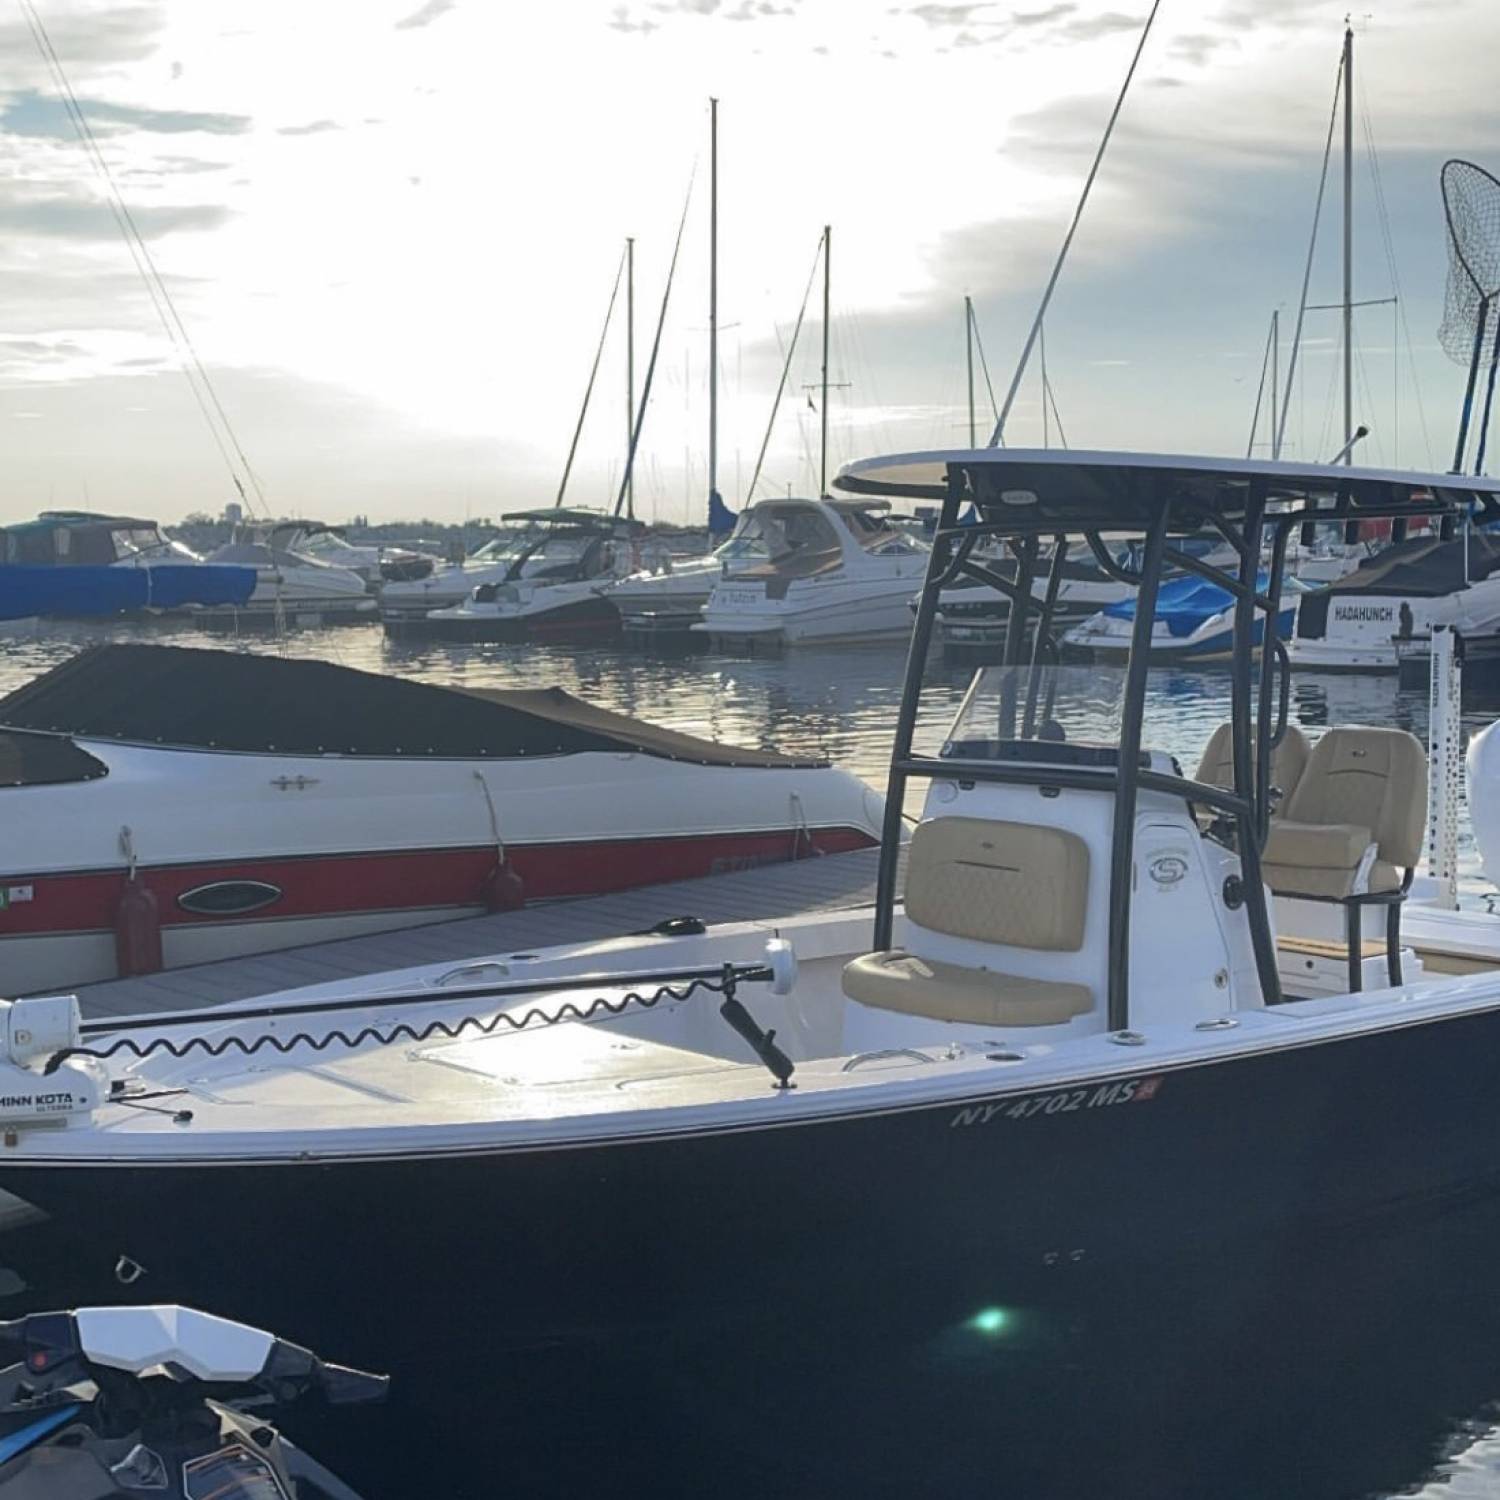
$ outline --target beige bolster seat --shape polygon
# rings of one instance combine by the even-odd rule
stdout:
[[[1068,831],[1027,824],[954,816],[925,821],[913,832],[908,859],[906,914],[911,923],[930,932],[992,946],[1069,953],[1082,948],[1087,908],[1089,850],[1083,839]],[[868,954],[847,964],[842,980],[845,994],[864,1005],[955,1023],[1008,1026],[1060,1024],[1093,1008],[1093,992],[1084,984],[1010,974],[987,964],[968,965],[901,950]]]
[[[1402,882],[1401,870],[1413,868],[1420,860],[1426,826],[1427,772],[1425,753],[1418,739],[1403,730],[1379,728],[1331,728],[1314,747],[1299,784],[1284,808],[1285,817],[1273,823],[1262,857],[1263,878],[1277,893],[1338,900],[1366,891],[1375,893],[1395,891]],[[1360,869],[1371,846],[1375,849],[1374,863]]]
[[[1277,895],[1341,903],[1346,906],[1350,988],[1357,991],[1362,985],[1360,907],[1379,903],[1387,906],[1387,965],[1391,983],[1400,984],[1399,909],[1422,851],[1427,815],[1427,760],[1421,742],[1403,730],[1380,728],[1339,728],[1330,730],[1315,744],[1297,788],[1284,808],[1285,817],[1272,821],[1261,859],[1263,879]]]
[[[1271,785],[1283,794],[1277,811],[1284,813],[1299,784],[1311,753],[1309,741],[1295,725],[1287,724],[1281,742],[1273,747],[1271,759]],[[1234,787],[1232,748],[1232,724],[1226,721],[1217,727],[1206,746],[1195,777],[1198,782],[1228,790]]]

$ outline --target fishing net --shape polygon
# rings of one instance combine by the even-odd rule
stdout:
[[[1490,303],[1500,289],[1500,181],[1485,170],[1469,162],[1455,159],[1447,161],[1441,171],[1441,186],[1448,231],[1449,263],[1443,320],[1437,335],[1443,348],[1454,361],[1467,367],[1493,355],[1500,326],[1500,309]]]

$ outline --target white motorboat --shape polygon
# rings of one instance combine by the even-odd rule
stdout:
[[[330,622],[373,617],[378,604],[365,578],[351,569],[322,561],[296,549],[295,541],[306,530],[302,521],[248,522],[237,526],[230,541],[209,554],[207,562],[255,568],[258,581],[248,603],[235,613],[242,616]]]
[[[640,522],[580,508],[555,508],[521,514],[518,520],[535,528],[528,541],[509,557],[501,575],[477,583],[465,599],[405,622],[406,632],[447,639],[512,639],[607,635],[620,630],[620,614],[600,588],[607,580],[623,577],[638,566],[646,527]]]
[[[585,895],[871,845],[879,834],[880,799],[855,777],[821,762],[714,744],[593,708],[557,690],[488,693],[428,686],[311,661],[163,646],[109,645],[85,652],[0,701],[0,815],[7,833],[0,859],[0,977],[12,994],[115,977],[140,900],[152,909],[153,961],[123,960],[126,970],[169,967],[475,914],[490,906]]]
[[[958,1306],[1129,1293],[1144,1268],[1261,1259],[1268,1265],[1488,1195],[1500,1166],[1492,1055],[1500,1035],[1500,926],[1485,912],[1447,912],[1470,954],[1456,966],[1405,900],[1423,844],[1426,793],[1423,747],[1400,729],[1332,727],[1310,748],[1292,738],[1270,649],[1256,670],[1243,633],[1233,654],[1232,713],[1193,776],[1142,741],[1153,607],[1169,538],[1213,525],[1240,540],[1237,631],[1276,621],[1253,575],[1263,534],[1279,548],[1310,513],[1352,519],[1496,508],[1500,481],[1285,463],[994,448],[863,461],[839,477],[855,493],[943,500],[895,734],[876,907],[571,949],[493,955],[495,983],[457,992],[425,969],[279,995],[243,1008],[79,1024],[65,1001],[31,1002],[4,1027],[0,1187],[50,1216],[35,1242],[8,1241],[7,1262],[41,1294],[62,1273],[79,1296],[114,1288],[117,1267],[148,1267],[152,1283],[241,1316],[253,1306],[307,1337],[379,1300],[382,1336],[419,1373],[458,1287],[473,1336],[580,1348],[611,1330],[716,1330],[796,1299],[876,1317],[937,1264]],[[957,510],[968,495],[997,535],[1133,530],[1144,540],[1131,667],[1106,716],[1095,674],[1035,661],[979,676],[940,746],[917,744],[917,712],[941,586],[966,564]],[[898,901],[901,809],[912,778],[930,783]],[[295,1256],[235,1254],[291,1222],[308,1248]],[[214,1234],[181,1233],[181,1202]],[[670,1274],[643,1274],[670,1249]]]
[[[441,559],[433,554],[386,544],[359,545],[349,541],[342,528],[315,522],[303,522],[300,530],[287,539],[287,550],[355,572],[369,584],[385,582],[404,582],[428,576]]]
[[[764,561],[767,556],[766,540],[752,520],[752,510],[741,512],[729,537],[708,555],[674,556],[664,548],[642,547],[643,568],[601,586],[599,592],[614,605],[626,630],[648,630],[655,627],[690,626],[699,620],[716,583],[737,567]]]
[[[1466,636],[1487,636],[1500,631],[1500,547],[1486,530],[1466,528],[1467,534],[1445,540],[1437,534],[1406,539],[1366,560],[1331,586],[1307,594],[1300,603],[1296,635],[1288,643],[1292,667],[1305,671],[1390,673],[1398,671],[1402,644],[1427,640],[1434,625],[1451,625]]]
[[[737,535],[742,547],[765,547],[765,560],[729,567],[711,591],[701,622],[693,628],[724,645],[785,647],[808,641],[864,641],[903,636],[911,631],[910,597],[926,566],[928,547],[886,521],[887,503],[858,499],[787,499],[757,501]]]

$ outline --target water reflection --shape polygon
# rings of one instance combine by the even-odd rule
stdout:
[[[510,1351],[496,1345],[501,1331],[465,1323],[463,1286],[453,1287],[454,1315],[401,1386],[386,1413],[303,1414],[293,1431],[373,1495],[462,1497],[583,1495],[854,1496],[1212,1496],[1219,1500],[1313,1500],[1419,1492],[1428,1499],[1500,1494],[1500,1438],[1491,1426],[1500,1392],[1500,1205],[1490,1201],[1434,1216],[1398,1235],[1289,1247],[1269,1265],[1222,1263],[1125,1285],[1094,1285],[1082,1271],[1045,1305],[1014,1298],[979,1266],[936,1263],[926,1283],[872,1299],[853,1265],[841,1303],[768,1305],[753,1323],[665,1334],[645,1326],[622,1338]],[[501,687],[561,686],[602,705],[716,739],[826,756],[882,783],[904,663],[899,649],[803,651],[781,658],[644,656],[606,647],[459,646],[388,641],[376,626],[233,640],[178,628],[152,638],[314,657],[421,680]],[[1225,673],[1169,667],[1151,674],[1143,738],[1190,768],[1229,706]],[[1426,694],[1399,692],[1390,678],[1296,677],[1292,716],[1315,730],[1333,721],[1393,724],[1426,736]],[[20,684],[92,640],[139,638],[130,627],[65,627],[10,636],[0,657],[0,692]],[[935,664],[918,716],[925,743],[941,739],[970,675]],[[1070,730],[1111,723],[1119,700],[1118,668],[1085,668]],[[673,1246],[639,1275],[671,1278]],[[1465,826],[1464,868],[1471,892],[1479,889]]]
[[[377,624],[229,637],[173,622],[150,627],[80,622],[13,632],[0,655],[0,693],[9,690],[95,641],[142,639],[310,657],[429,682],[496,688],[559,686],[605,707],[716,740],[827,758],[883,788],[905,666],[904,646],[802,649],[779,656],[744,658],[695,652],[646,653],[614,645],[463,644],[388,639]],[[1229,714],[1229,678],[1224,668],[1166,666],[1151,670],[1145,706],[1143,745],[1169,752],[1191,773],[1211,733]],[[1429,710],[1425,691],[1400,691],[1392,677],[1297,675],[1292,678],[1290,709],[1293,720],[1316,731],[1334,722],[1401,726],[1425,741]],[[1105,664],[1060,669],[1059,715],[1073,737],[1113,740],[1118,735],[1123,667]],[[925,753],[938,750],[972,676],[971,668],[945,665],[934,656],[920,704],[916,746]],[[1460,822],[1460,883],[1466,900],[1478,900],[1485,891],[1464,808]],[[918,812],[923,788],[912,786],[907,811]],[[1483,727],[1493,715],[1477,713],[1465,720],[1470,729]]]

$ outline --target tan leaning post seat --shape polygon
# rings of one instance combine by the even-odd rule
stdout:
[[[1284,814],[1305,770],[1312,750],[1307,738],[1295,725],[1287,724],[1280,743],[1273,748],[1271,763],[1271,784],[1283,794],[1272,816]],[[1231,735],[1233,725],[1226,720],[1215,730],[1204,751],[1195,779],[1204,784],[1232,791],[1234,784]]]
[[[1276,893],[1337,901],[1359,894],[1397,891],[1420,858],[1425,834],[1427,803],[1427,765],[1422,743],[1404,730],[1376,728],[1338,728],[1329,730],[1314,746],[1297,788],[1282,807],[1283,816],[1272,823],[1262,858],[1263,877]]]
[[[979,943],[1047,952],[1078,952],[1083,943],[1089,872],[1089,848],[1078,835],[1049,827],[953,816],[921,823],[911,836],[905,908],[909,922],[935,933]],[[1083,984],[1015,975],[986,965],[966,965],[898,949],[865,955],[845,966],[842,985],[847,996],[865,1005],[955,1023],[1004,1026],[1060,1024],[1093,1008],[1092,990]]]

